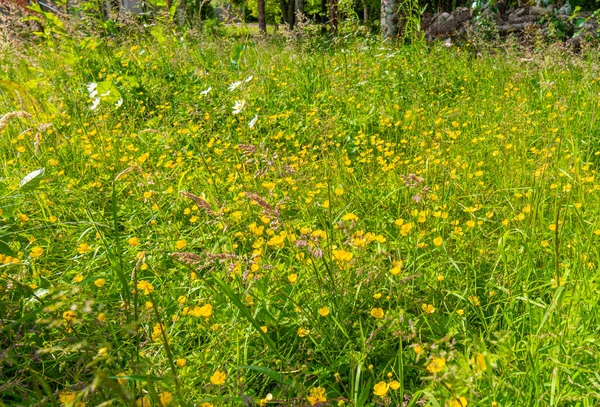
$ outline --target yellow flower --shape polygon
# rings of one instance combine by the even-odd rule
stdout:
[[[107,317],[105,313],[102,313],[98,314],[97,320],[102,323],[104,323],[107,319]]]
[[[480,305],[480,301],[478,297],[476,296],[469,296],[468,299],[474,306],[478,306]]]
[[[443,241],[442,237],[439,236],[433,239],[433,241],[434,245],[440,247],[438,246],[442,246],[443,242]]]
[[[123,386],[127,385],[128,381],[127,379],[117,379],[118,383]],[[121,372],[116,375],[118,377],[127,376],[127,374],[123,372]]]
[[[30,257],[33,258],[39,258],[43,253],[44,252],[43,248],[39,247],[33,247],[30,253]]]
[[[333,250],[332,253],[334,258],[339,262],[349,262],[353,257],[353,253],[340,249],[342,250]]]
[[[93,249],[86,243],[81,243],[77,248],[77,252],[80,254],[84,254],[89,252]]]
[[[319,315],[323,317],[327,317],[329,315],[330,311],[329,307],[325,306],[318,310]]]
[[[284,231],[279,235],[273,236],[267,243],[268,246],[272,246],[280,248],[283,248],[285,243],[285,239],[286,235]]]
[[[152,407],[152,403],[148,395],[145,395],[140,398],[136,400],[136,406],[141,407]]]
[[[70,406],[76,398],[76,394],[74,392],[70,391],[61,391],[59,395],[59,399],[61,403],[65,406]]]
[[[172,399],[173,398],[171,393],[169,392],[164,392],[160,394],[159,395],[159,400],[162,407],[167,407],[171,403]]]
[[[475,357],[470,359],[471,364],[473,365],[476,372],[486,371],[487,367],[484,354],[478,353]]]
[[[434,313],[436,309],[435,308],[433,305],[434,304],[422,304],[422,306],[421,307],[424,312],[430,314]]]
[[[386,382],[382,381],[374,385],[373,392],[374,395],[382,397],[386,395],[389,389],[389,385]]]
[[[459,309],[455,311],[457,312],[456,313],[461,316],[464,315],[464,311],[463,309]]]
[[[136,237],[132,237],[128,239],[128,244],[131,246],[135,247],[139,245],[139,239]]]
[[[23,223],[28,221],[29,219],[29,217],[25,214],[18,214],[17,216],[20,222]]]
[[[139,290],[143,290],[144,294],[146,295],[150,295],[154,290],[154,288],[152,284],[145,280],[142,280],[138,282],[137,287]]]
[[[423,354],[424,352],[424,350],[421,345],[418,344],[413,347],[414,352],[419,356]]]
[[[297,332],[298,336],[300,337],[304,337],[310,334],[310,330],[306,329],[307,328],[300,327]]]
[[[263,333],[267,333],[268,329],[268,327],[266,326],[261,326],[260,328]]]
[[[181,249],[185,248],[187,244],[186,240],[182,240],[177,240],[176,243],[176,247],[177,249]]]
[[[94,283],[97,287],[101,287],[105,285],[106,284],[106,280],[104,278],[100,278],[96,280],[95,279]]]
[[[351,213],[347,213],[341,218],[343,222],[344,221],[357,221],[359,220],[358,216],[355,215]]]
[[[82,276],[84,275],[78,274],[74,277],[74,281],[78,283],[82,281],[83,281],[84,277]]]
[[[218,370],[214,372],[214,373],[210,378],[210,382],[215,385],[219,386],[226,382],[225,381],[227,376],[225,372],[222,372]]]
[[[178,358],[176,361],[176,363],[177,367],[182,368],[187,364],[187,360],[184,358]]]
[[[297,281],[298,275],[295,273],[294,273],[287,276],[288,281],[293,284],[294,283]]]
[[[427,370],[431,373],[438,373],[442,371],[445,366],[446,362],[447,361],[443,358],[433,358],[433,359],[427,366]]]
[[[560,286],[562,286],[566,283],[566,279],[562,277],[560,277],[558,281],[558,283],[555,278],[552,278],[551,280],[552,288],[556,288]]]
[[[446,401],[445,406],[446,407],[465,407],[469,404],[468,403],[466,398],[462,396],[459,397],[454,399],[450,399]]]
[[[324,388],[317,387],[310,390],[310,394],[311,395],[307,396],[307,399],[311,405],[312,406],[313,406],[317,403],[323,403],[327,401]]]
[[[199,406],[202,407],[215,407],[209,402],[204,402],[206,403],[203,403]]]
[[[381,308],[373,308],[370,313],[373,318],[378,319],[382,318],[384,315],[384,310]]]
[[[400,384],[399,382],[394,380],[389,383],[389,388],[393,390],[396,390],[400,388]]]
[[[194,309],[190,310],[188,314],[197,317],[203,317],[208,318],[212,316],[213,312],[213,308],[211,304],[207,304],[201,307],[195,307]]]
[[[403,265],[403,261],[401,260],[396,260],[392,262],[392,266],[393,266],[390,272],[393,275],[397,275],[401,272]]]
[[[556,231],[556,224],[550,224],[548,227],[549,230],[552,231]]]

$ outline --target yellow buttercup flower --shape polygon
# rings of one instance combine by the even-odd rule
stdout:
[[[442,371],[445,366],[446,362],[447,361],[443,358],[433,358],[431,362],[427,365],[427,370],[431,373],[438,373]]]
[[[312,407],[313,406],[318,403],[323,403],[327,401],[324,388],[317,387],[310,390],[310,395],[306,397]]]
[[[373,390],[373,394],[377,396],[382,397],[386,395],[389,389],[389,387],[388,383],[382,381],[376,384],[375,383]]]
[[[225,383],[226,378],[227,376],[225,372],[222,372],[218,370],[213,373],[213,374],[210,378],[210,382],[215,385],[219,386]]]
[[[381,319],[384,315],[384,310],[381,308],[373,308],[370,313],[373,318],[377,319]]]
[[[30,253],[30,257],[33,258],[40,258],[44,251],[43,248],[39,247],[33,247]]]
[[[319,315],[323,317],[327,317],[329,315],[330,311],[329,307],[325,306],[318,310]]]

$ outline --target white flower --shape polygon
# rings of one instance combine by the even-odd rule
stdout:
[[[248,123],[248,127],[251,129],[253,128],[258,120],[258,115],[255,115],[253,119]]]
[[[121,98],[115,103],[115,107],[118,108],[122,105],[123,101],[123,99]]]
[[[90,98],[95,98],[97,95],[97,84],[98,83],[92,82],[88,84],[87,83],[87,88],[89,95]]]
[[[245,101],[241,100],[243,101],[235,101],[235,105],[234,103],[232,114],[236,115],[240,113],[244,107],[245,105]]]
[[[251,75],[247,78],[246,78],[244,82],[246,82],[246,83],[251,81],[253,78],[253,76]]]
[[[237,88],[242,84],[242,81],[237,81],[235,82],[234,82],[229,85],[229,89],[230,91],[234,91]]]
[[[212,89],[212,87],[209,87],[205,90],[200,92],[200,95],[205,95],[209,93]]]
[[[96,109],[100,103],[100,99],[101,98],[97,97],[93,99],[92,106],[90,106],[90,110],[96,110]]]

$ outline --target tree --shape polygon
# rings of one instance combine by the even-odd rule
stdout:
[[[382,35],[383,39],[392,39],[397,33],[398,18],[397,13],[398,7],[397,0],[381,0],[381,27]]]
[[[330,0],[329,7],[329,21],[331,33],[333,34],[337,32],[338,20],[338,7],[337,0]]]
[[[295,4],[296,4],[295,0],[280,0],[280,7],[284,22],[288,27],[289,29],[293,29],[295,25]]]
[[[258,15],[258,19],[259,29],[261,34],[266,34],[267,31],[266,27],[265,4],[265,0],[257,0]]]

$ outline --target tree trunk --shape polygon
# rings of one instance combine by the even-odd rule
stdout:
[[[367,4],[365,0],[362,0],[363,8],[363,21],[364,25],[368,25],[368,8]]]
[[[321,0],[321,33],[324,34],[326,33],[327,15],[327,0]]]
[[[329,16],[330,30],[333,35],[337,32],[338,21],[337,10],[337,0],[330,0]]]
[[[183,26],[185,24],[186,16],[186,1],[184,0],[179,0],[179,2],[177,5],[177,21],[179,26]]]
[[[398,21],[397,10],[397,0],[381,0],[381,25],[382,35],[383,39],[390,39],[394,38],[397,32],[397,25]]]
[[[283,20],[290,30],[294,28],[295,18],[294,10],[295,8],[295,0],[280,0],[280,7],[282,12]]]
[[[265,0],[257,0],[258,8],[258,18],[259,30],[261,34],[266,34],[267,30],[265,15]]]

